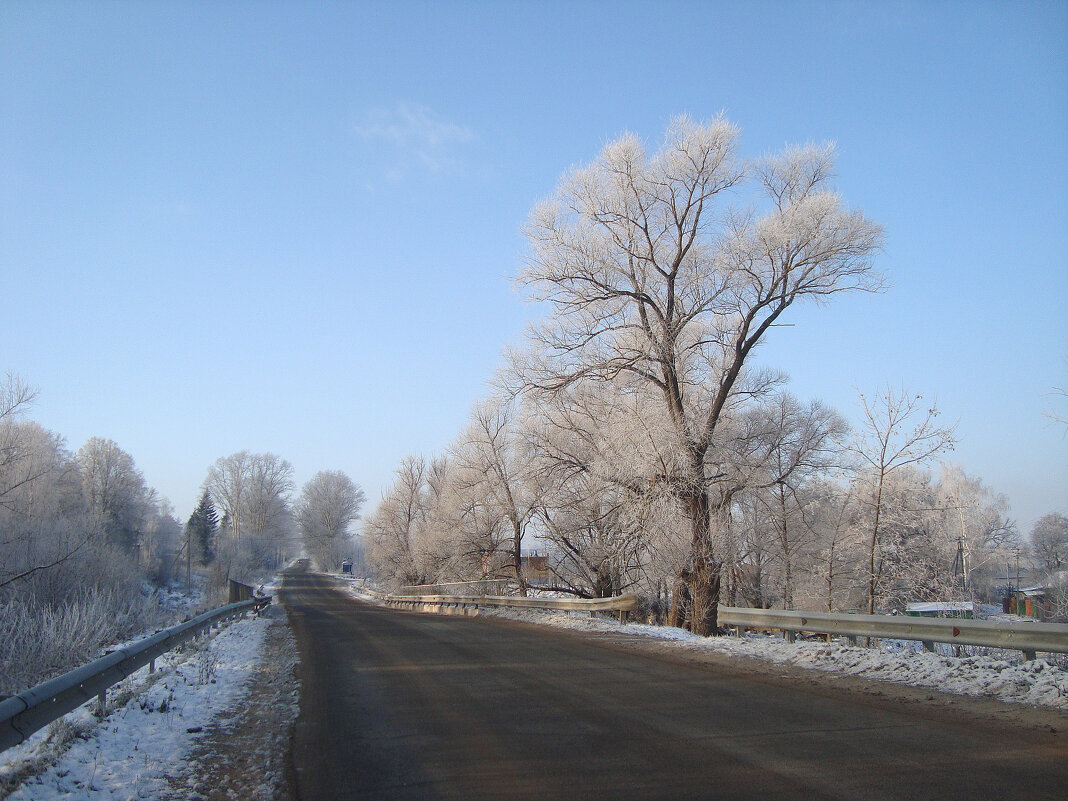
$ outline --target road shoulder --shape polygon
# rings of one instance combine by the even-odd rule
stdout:
[[[260,659],[248,679],[248,693],[230,714],[213,722],[205,731],[185,761],[186,769],[170,780],[171,801],[232,801],[235,797],[260,801],[288,801],[292,798],[289,774],[289,755],[292,732],[299,705],[298,657],[296,644],[281,607],[273,604],[270,613],[273,622],[266,631]]]
[[[573,632],[602,647],[642,654],[652,658],[728,671],[777,685],[794,686],[814,693],[838,696],[845,694],[872,704],[907,706],[910,713],[972,725],[978,724],[996,727],[1009,727],[1026,731],[1047,740],[1053,738],[1068,743],[1068,713],[1058,709],[940,691],[929,687],[915,686],[837,672],[830,672],[705,649],[695,649],[682,642],[625,635],[625,626],[619,633]]]

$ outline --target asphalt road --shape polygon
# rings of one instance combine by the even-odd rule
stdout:
[[[300,649],[301,707],[292,743],[293,792],[298,799],[499,799],[503,800],[628,799],[939,799],[1068,798],[1068,749],[1065,736],[1011,730],[951,718],[939,712],[762,679],[740,671],[633,652],[578,634],[494,619],[435,616],[389,610],[357,602],[314,574],[291,572],[281,593]]]

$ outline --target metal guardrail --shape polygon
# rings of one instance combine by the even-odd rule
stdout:
[[[718,621],[721,626],[734,628],[739,635],[748,629],[782,630],[791,641],[798,632],[845,636],[855,643],[858,637],[920,641],[925,650],[933,651],[936,642],[958,645],[970,645],[1022,651],[1026,660],[1035,660],[1037,653],[1068,653],[1068,624],[1001,622],[963,619],[787,611],[719,606]],[[633,595],[596,599],[552,599],[490,596],[484,597],[441,595],[383,595],[378,598],[390,607],[434,612],[461,614],[484,607],[515,607],[597,612],[619,611],[621,621],[625,621],[629,612],[637,609],[637,598]]]
[[[99,699],[101,713],[105,707],[106,690],[147,664],[153,671],[156,658],[198,635],[202,631],[233,617],[242,616],[250,610],[270,604],[270,597],[233,603],[202,614],[188,621],[150,636],[129,646],[117,649],[90,663],[0,702],[0,751],[23,742],[35,732],[95,697]]]
[[[485,607],[503,607],[532,608],[587,612],[619,611],[621,621],[625,621],[629,612],[637,609],[637,598],[633,595],[625,595],[606,598],[584,599],[553,599],[511,596],[468,596],[430,595],[414,596],[386,595],[381,598],[387,606],[434,612],[467,614],[467,610],[475,610]]]
[[[934,643],[939,642],[957,645],[971,645],[1022,651],[1026,660],[1035,660],[1037,652],[1068,653],[1068,624],[985,621],[980,620],[882,615],[821,613],[729,607],[720,606],[718,619],[721,626],[733,627],[739,635],[747,629],[782,630],[792,639],[797,632],[846,636],[853,642],[858,637],[920,641],[926,650],[934,650]]]
[[[428,585],[412,585],[400,587],[394,594],[404,596],[443,595],[482,596],[503,596],[510,584],[515,586],[515,582],[505,579],[484,579],[475,581],[457,582],[447,582]]]

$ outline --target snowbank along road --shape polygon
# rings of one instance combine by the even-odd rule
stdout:
[[[1068,784],[1068,748],[1062,732],[1015,730],[947,714],[944,709],[910,706],[732,669],[631,650],[577,634],[498,619],[430,616],[389,610],[359,602],[332,588],[329,579],[295,570],[287,574],[281,596],[288,609],[301,656],[301,707],[292,745],[293,793],[298,799],[523,799],[572,798],[669,799],[987,799],[1021,794],[1036,798],[1064,798]]]

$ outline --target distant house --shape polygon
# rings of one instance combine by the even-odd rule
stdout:
[[[917,602],[908,604],[906,608],[906,614],[910,616],[940,618],[974,619],[975,613],[974,604],[970,602]]]
[[[1037,586],[1028,588],[1012,589],[1005,595],[1002,602],[1004,613],[1034,618],[1039,621],[1048,619],[1049,615],[1046,601],[1048,588]]]

